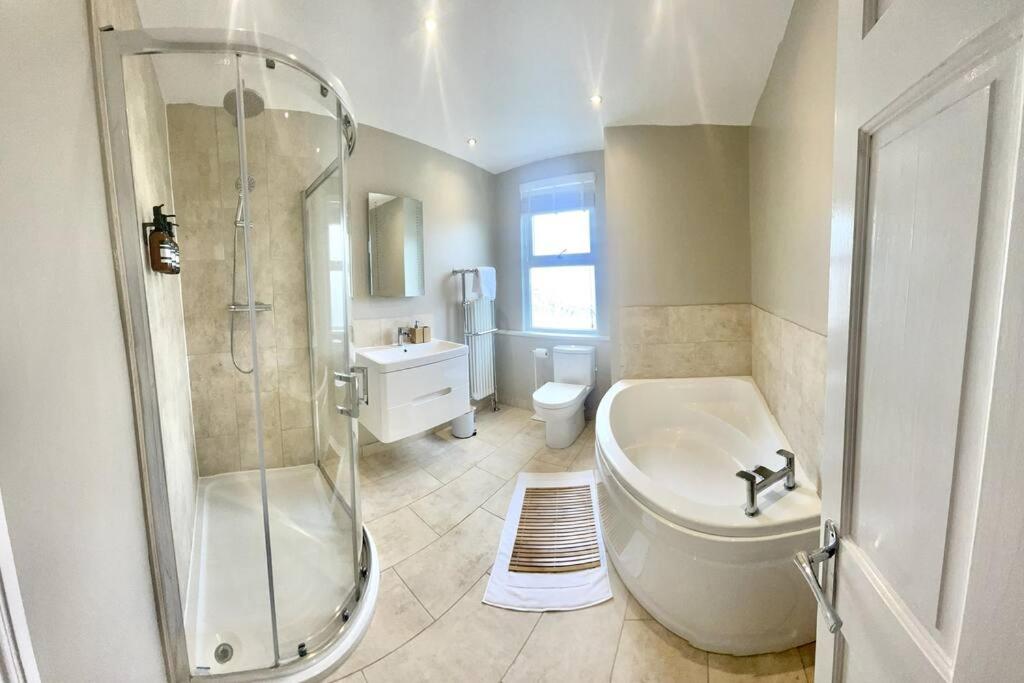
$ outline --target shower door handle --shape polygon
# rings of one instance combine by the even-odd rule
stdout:
[[[336,387],[340,383],[352,385],[346,395],[349,405],[336,404],[336,409],[338,413],[354,419],[359,417],[359,410],[361,401],[358,395],[359,391],[358,384],[358,375],[355,373],[349,373],[335,372],[334,375]]]
[[[825,535],[825,542],[823,546],[809,554],[804,551],[797,552],[794,557],[794,561],[811,590],[821,610],[829,632],[834,634],[840,630],[843,624],[842,620],[824,593],[814,568],[818,564],[823,564],[834,558],[838,548],[838,533],[834,522],[829,519],[824,523]]]

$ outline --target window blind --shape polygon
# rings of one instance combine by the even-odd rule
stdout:
[[[585,209],[592,209],[595,205],[595,173],[589,172],[525,183],[520,186],[521,200],[521,213],[526,214],[547,213]]]

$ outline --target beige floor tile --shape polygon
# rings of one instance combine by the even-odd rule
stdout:
[[[580,453],[581,442],[577,441],[565,449],[554,449],[544,446],[535,452],[534,457],[540,460],[565,468],[569,467]]]
[[[430,456],[419,459],[421,467],[433,476],[443,482],[447,483],[462,475],[480,461],[488,456],[495,450],[495,446],[485,441],[474,437],[466,440],[454,439],[449,447]]]
[[[578,452],[575,458],[568,468],[569,471],[580,471],[594,469],[596,468],[594,446],[593,442],[589,442],[584,444]]]
[[[441,487],[442,483],[420,468],[416,467],[363,485],[361,500],[364,520],[371,521],[407,505]]]
[[[478,437],[497,446],[505,444],[530,422],[530,412],[515,408],[505,408],[496,415],[490,416],[479,420],[477,425]]]
[[[808,683],[813,683],[814,679],[816,644],[812,642],[799,647],[798,649],[804,669]]]
[[[506,483],[483,504],[482,508],[504,519],[516,485],[517,476],[514,476]],[[519,472],[539,472],[544,473],[565,471],[562,468],[540,460],[531,459]]]
[[[471,590],[460,599],[450,611],[408,643],[380,661],[364,670],[368,683],[418,681],[498,681],[525,642],[540,616],[535,613],[498,609],[480,603],[488,580],[485,574],[471,586]]]
[[[420,601],[435,618],[439,617],[448,609],[489,569],[493,562],[502,528],[502,520],[489,513],[478,509],[457,526],[432,544],[396,566],[396,570]]]
[[[339,676],[344,676],[367,666],[387,655],[410,640],[434,621],[401,580],[392,568],[381,573],[379,594],[372,621],[365,637],[339,671]]]
[[[418,466],[418,459],[412,452],[390,448],[361,456],[359,462],[359,472],[360,478],[363,483],[377,480],[412,469]]]
[[[339,679],[340,678],[327,678],[328,683],[366,683],[366,679],[362,672],[357,672]]]
[[[548,612],[543,614],[503,681],[606,681],[611,674],[627,604],[628,593],[614,569],[610,568],[613,599],[586,609],[564,612]]]
[[[653,618],[651,616],[647,611],[636,599],[635,597],[630,594],[628,598],[628,604],[625,618],[628,620],[648,620]]]
[[[768,683],[806,683],[803,665],[798,650],[794,648],[783,652],[744,657],[737,657],[712,653],[708,654],[708,683],[746,683],[752,681]]]
[[[521,445],[514,445],[509,443],[499,447],[490,455],[479,462],[478,467],[497,476],[507,479],[514,477],[532,458],[537,449],[531,450],[524,449]]]
[[[469,515],[505,484],[505,480],[473,466],[462,475],[411,505],[412,511],[427,523],[438,534],[446,533]]]
[[[692,646],[653,620],[624,621],[611,681],[624,681],[704,683],[708,680],[708,654]]]
[[[381,569],[386,569],[409,557],[428,545],[439,537],[425,522],[408,508],[403,508],[374,520],[366,525],[373,537],[378,552]]]
[[[535,453],[546,447],[544,424],[531,420],[518,432],[507,441],[507,445],[526,452]]]

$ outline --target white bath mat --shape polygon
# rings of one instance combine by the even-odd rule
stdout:
[[[506,516],[496,558],[482,602],[494,606],[523,611],[566,611],[590,606],[612,598],[592,471],[564,473],[520,473]]]

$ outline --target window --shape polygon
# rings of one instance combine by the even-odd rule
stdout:
[[[530,330],[597,334],[597,265],[594,250],[594,228],[595,184],[593,172],[525,184],[521,186],[523,265],[523,294],[525,327]]]

